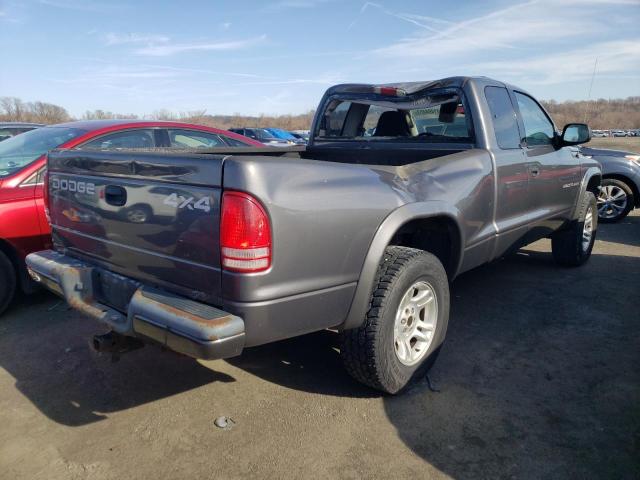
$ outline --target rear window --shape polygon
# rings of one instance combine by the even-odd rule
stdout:
[[[327,104],[316,139],[321,140],[362,140],[377,141],[381,140],[410,141],[419,141],[429,143],[470,143],[474,141],[470,118],[466,113],[461,94],[451,93],[423,92],[422,94],[406,97],[364,96],[356,98],[333,99]]]
[[[133,130],[120,131],[104,135],[82,145],[82,148],[91,149],[126,149],[153,148],[155,145],[153,129],[131,129]]]
[[[231,137],[225,136],[224,135],[224,139],[230,146],[239,147],[250,147],[254,146],[254,145],[247,142],[244,142]]]

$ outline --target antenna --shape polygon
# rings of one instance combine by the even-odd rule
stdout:
[[[590,101],[591,97],[592,89],[595,77],[597,66],[598,61],[598,57],[595,58],[594,66],[590,83],[589,90],[588,89],[587,104],[585,110],[584,123],[587,123],[587,117],[589,106],[588,101]]]

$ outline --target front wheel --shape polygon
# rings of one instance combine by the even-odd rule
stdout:
[[[580,202],[578,215],[578,219],[573,221],[568,228],[564,229],[553,234],[552,239],[552,253],[555,260],[558,264],[565,266],[579,266],[585,263],[590,257],[595,242],[598,219],[595,195],[591,192],[585,192]]]
[[[449,287],[446,273],[440,261],[433,254],[412,248],[394,246],[387,248],[378,269],[374,287],[370,300],[369,310],[362,325],[358,328],[341,332],[340,353],[346,369],[353,378],[369,386],[387,393],[397,394],[415,378],[426,373],[435,361],[446,333],[449,314]]]

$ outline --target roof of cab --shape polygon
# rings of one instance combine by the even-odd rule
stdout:
[[[418,92],[427,88],[448,88],[446,87],[461,88],[466,83],[470,81],[479,81],[485,83],[493,83],[505,86],[504,82],[499,81],[483,76],[456,76],[436,80],[407,82],[399,82],[380,84],[339,84],[328,89],[327,94],[350,92],[358,92],[360,89],[363,93],[369,91],[374,88],[393,88],[404,91],[408,95]]]

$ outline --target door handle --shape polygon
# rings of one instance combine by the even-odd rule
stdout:
[[[540,168],[539,165],[535,164],[534,165],[530,165],[529,168],[530,175],[533,177],[537,177],[538,176],[540,172]]]
[[[105,187],[105,201],[109,204],[115,206],[121,206],[125,205],[127,198],[127,194],[125,188],[119,186],[113,185],[109,185]]]

